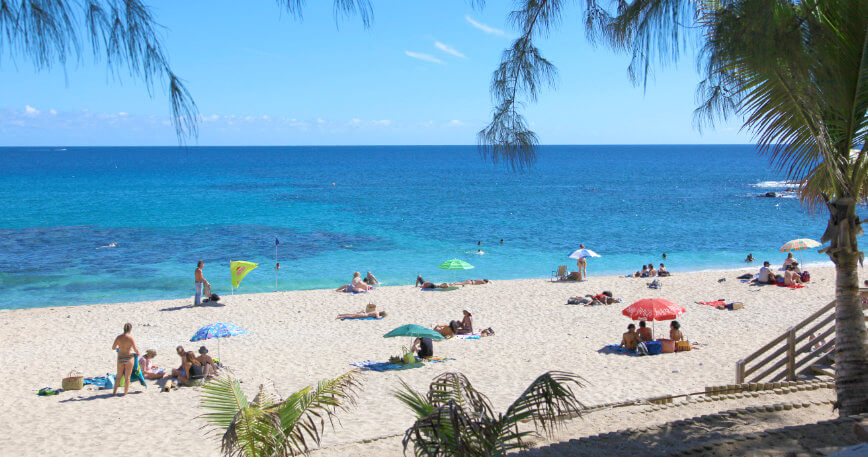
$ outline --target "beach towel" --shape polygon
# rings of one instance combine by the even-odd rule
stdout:
[[[697,304],[715,307],[715,308],[719,306],[725,306],[726,304],[725,302],[721,300],[716,300],[718,301],[702,302],[696,302]]]
[[[382,317],[377,318],[373,317],[351,317],[347,318],[342,318],[340,319],[341,321],[346,320],[380,320],[384,318]]]
[[[112,388],[114,387],[114,380],[115,376],[110,374],[105,375],[107,376],[95,377],[88,377],[83,379],[83,385],[93,385],[101,389]]]
[[[437,356],[424,359],[420,362],[412,364],[394,364],[386,362],[376,362],[369,360],[358,362],[350,363],[351,366],[362,368],[364,370],[368,370],[380,372],[387,371],[398,371],[422,367],[426,363],[440,363],[456,359],[443,356]]]
[[[480,339],[483,335],[479,332],[475,332],[477,333],[463,334],[458,334],[454,335],[455,338],[460,339]]]
[[[446,288],[445,289],[437,287],[438,288],[428,289],[421,289],[419,290],[426,291],[450,291],[459,289],[459,287],[457,286],[450,286]]]
[[[639,353],[635,351],[631,351],[624,347],[618,344],[607,344],[601,348],[597,351],[601,354],[622,354],[631,356],[635,357],[639,357]]]
[[[799,289],[804,287],[803,285],[799,285],[795,284],[791,285],[786,285],[782,283],[777,283],[777,286],[781,287],[785,287],[793,289]]]

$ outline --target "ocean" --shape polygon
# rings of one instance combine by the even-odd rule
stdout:
[[[0,309],[22,308],[191,297],[196,261],[205,261],[205,275],[218,295],[230,295],[229,260],[259,262],[235,293],[267,292],[277,290],[335,288],[350,281],[353,271],[372,271],[384,285],[412,284],[419,273],[427,280],[545,278],[559,265],[576,265],[566,256],[582,243],[602,256],[589,260],[590,275],[632,273],[644,264],[664,262],[670,271],[759,267],[763,259],[779,265],[786,256],[777,250],[785,241],[804,237],[819,239],[828,218],[822,206],[812,215],[795,197],[757,198],[758,193],[786,190],[787,183],[751,145],[547,146],[539,148],[537,165],[523,173],[482,161],[475,146],[258,147],[140,147],[0,148]],[[457,272],[438,270],[437,265],[451,258],[461,258],[476,268]],[[828,263],[826,255],[802,251],[797,256],[803,264]],[[743,259],[751,252],[758,261],[748,266]],[[277,259],[282,268],[275,270],[275,238]]]

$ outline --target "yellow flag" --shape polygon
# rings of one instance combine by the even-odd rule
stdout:
[[[242,261],[231,261],[230,264],[231,278],[231,282],[233,287],[239,287],[241,281],[249,272],[258,267],[258,264],[252,262]]]

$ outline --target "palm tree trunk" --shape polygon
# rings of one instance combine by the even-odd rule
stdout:
[[[829,224],[823,240],[832,241],[827,253],[836,265],[836,343],[835,354],[836,392],[841,416],[849,416],[868,412],[868,338],[859,287],[857,264],[861,255],[858,249],[856,237],[861,231],[858,218],[855,213],[855,199],[837,199],[828,205],[830,212]]]

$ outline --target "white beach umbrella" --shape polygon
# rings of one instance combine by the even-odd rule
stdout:
[[[589,257],[602,257],[593,251],[583,248],[571,252],[568,257],[572,259],[577,259]]]

